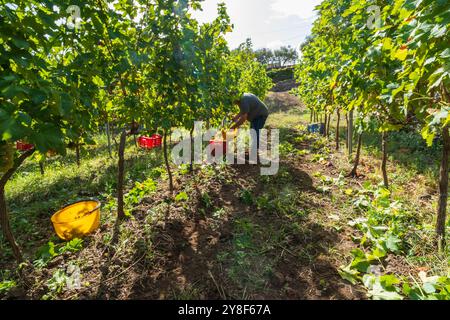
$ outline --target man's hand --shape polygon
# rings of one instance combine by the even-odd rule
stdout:
[[[238,114],[235,118],[234,116],[233,121],[236,123],[231,127],[231,131],[232,130],[239,128],[242,124],[246,122],[248,118],[248,114],[246,113],[242,114]]]

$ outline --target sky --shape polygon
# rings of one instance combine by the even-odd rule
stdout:
[[[234,31],[226,36],[231,48],[236,48],[240,43],[244,42],[247,38],[251,38],[255,49],[264,48],[276,49],[282,46],[290,45],[298,49],[299,46],[310,33],[316,14],[313,8],[321,2],[320,0],[205,0],[203,3],[203,11],[198,11],[193,14],[200,22],[211,22],[217,15],[217,4],[223,2],[226,4],[228,13],[234,26]]]

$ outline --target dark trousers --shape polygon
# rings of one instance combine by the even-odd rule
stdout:
[[[260,143],[260,130],[264,128],[268,116],[260,116],[251,121],[251,129],[254,129],[256,132],[257,144],[257,148],[259,151]]]

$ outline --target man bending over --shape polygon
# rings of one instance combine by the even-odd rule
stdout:
[[[240,99],[235,101],[234,104],[239,106],[241,112],[233,118],[234,125],[230,128],[233,130],[240,127],[247,121],[249,121],[251,125],[251,129],[254,129],[256,132],[256,144],[258,151],[260,144],[260,130],[264,128],[267,119],[269,115],[269,111],[267,107],[256,95],[249,93],[244,93]]]

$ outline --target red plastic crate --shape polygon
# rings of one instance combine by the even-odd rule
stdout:
[[[32,144],[24,143],[21,141],[17,141],[16,144],[16,149],[20,151],[26,151],[30,150],[34,148],[34,145]]]
[[[211,145],[213,149],[211,153],[214,157],[216,154],[216,150],[224,149],[223,150],[223,155],[226,155],[227,149],[227,141],[214,140],[210,140],[210,147]]]
[[[156,134],[150,137],[144,136],[139,137],[138,142],[138,143],[141,148],[148,149],[154,149],[152,148],[160,147],[162,144],[162,136]]]
[[[155,134],[150,138],[154,139],[154,147],[160,147],[162,144],[162,139],[163,137],[161,135]]]
[[[140,147],[146,149],[150,149],[154,148],[154,144],[155,140],[154,139],[149,137],[142,136],[138,138],[138,143]]]

